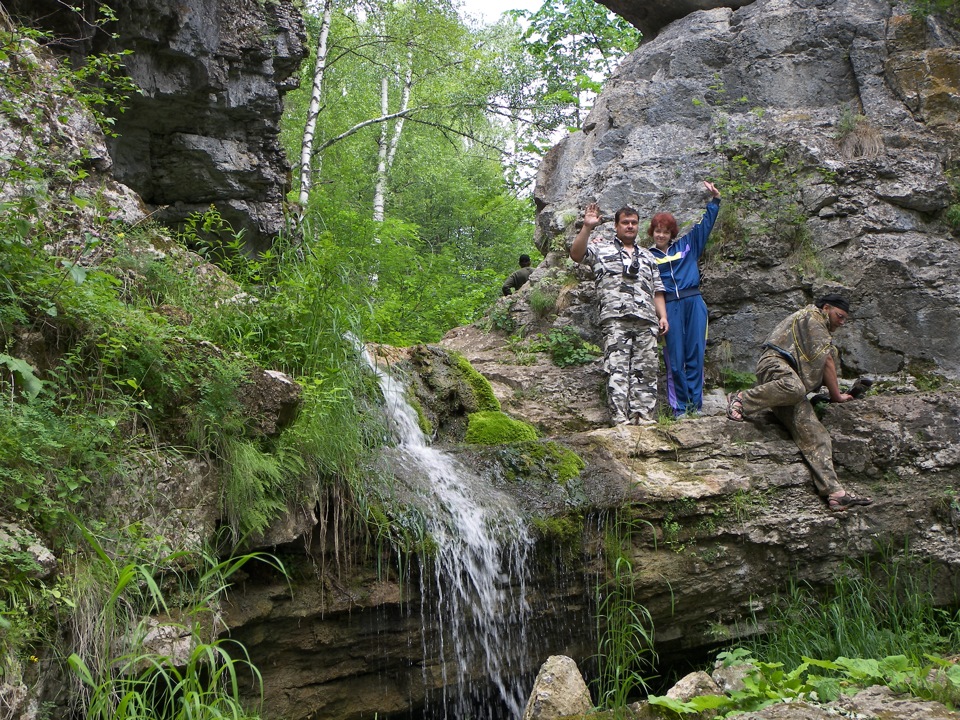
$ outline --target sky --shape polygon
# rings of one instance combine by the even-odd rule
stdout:
[[[482,20],[485,25],[495,23],[502,13],[510,9],[537,10],[541,5],[543,0],[461,0],[461,15],[468,14]]]

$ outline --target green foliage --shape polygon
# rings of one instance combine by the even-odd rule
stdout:
[[[820,597],[803,584],[791,583],[789,593],[776,604],[771,616],[775,631],[752,646],[753,653],[770,661],[791,665],[798,663],[800,656],[821,658],[852,657],[878,657],[904,654],[917,663],[924,653],[947,652],[960,640],[960,625],[953,615],[935,608],[932,595],[933,580],[908,553],[899,557],[889,557],[877,566],[868,560],[851,565],[844,574],[836,578],[830,597]]]
[[[945,218],[950,225],[955,230],[960,230],[960,203],[955,203],[948,207],[945,213]]]
[[[537,11],[512,11],[513,16],[526,20],[526,30],[523,36],[525,52],[529,57],[537,77],[542,78],[542,86],[530,88],[536,105],[542,106],[540,125],[554,130],[562,127],[579,128],[594,96],[599,92],[600,84],[595,78],[608,76],[623,57],[638,46],[641,38],[640,33],[622,18],[589,0],[546,0]]]
[[[8,392],[0,395],[0,516],[29,519],[35,528],[46,532],[55,531],[68,522],[70,513],[77,512],[91,499],[89,495],[95,483],[103,481],[116,464],[115,453],[123,448],[123,442],[117,428],[122,409],[112,408],[101,417],[87,408],[60,408],[46,395],[27,403],[11,402]]]
[[[950,167],[946,172],[947,179],[951,189],[951,202],[944,213],[944,219],[954,231],[960,230],[960,168],[954,167]]]
[[[530,251],[532,201],[517,197],[512,183],[505,176],[499,148],[511,140],[511,132],[486,113],[489,98],[502,84],[497,50],[470,34],[454,14],[430,4],[384,3],[363,12],[348,6],[335,7],[317,129],[318,142],[345,136],[325,148],[316,162],[313,188],[306,212],[308,219],[340,254],[331,260],[357,274],[372,312],[363,318],[363,337],[396,345],[436,341],[450,328],[474,322],[499,296],[502,279],[514,269],[518,254]],[[411,64],[410,107],[389,171],[384,222],[374,223],[372,207],[382,123],[375,122],[381,113],[380,82],[385,68],[404,68]],[[307,62],[300,89],[286,95],[282,139],[290,157],[299,157],[312,83],[312,62]],[[402,90],[391,87],[390,100],[394,111]],[[319,22],[308,14],[308,26],[315,33]],[[386,122],[388,132],[397,130],[397,119]],[[318,238],[308,234],[310,249]]]
[[[946,384],[947,380],[938,370],[937,366],[933,362],[916,361],[909,364],[906,371],[914,378],[914,383],[918,390],[925,392],[930,392],[938,390]]]
[[[898,694],[903,693],[952,705],[960,698],[960,665],[932,656],[927,656],[927,662],[917,663],[904,655],[887,656],[877,659],[839,657],[833,661],[803,657],[799,665],[788,671],[782,663],[772,663],[756,660],[746,649],[738,648],[732,651],[719,653],[718,658],[725,666],[747,665],[743,689],[724,695],[703,695],[685,702],[662,696],[650,696],[647,701],[652,705],[666,708],[679,715],[696,714],[710,711],[720,718],[736,717],[740,713],[757,711],[776,703],[807,700],[823,703],[836,701],[841,693],[875,685],[885,685]]]
[[[501,408],[500,402],[496,397],[488,380],[474,368],[466,358],[456,353],[450,353],[454,362],[454,366],[472,392],[477,410],[481,412],[498,412]]]
[[[536,440],[538,436],[536,428],[524,422],[514,419],[499,411],[482,411],[469,414],[465,441],[469,443],[488,445],[523,442]]]
[[[95,119],[103,132],[110,135],[115,114],[123,112],[125,103],[133,93],[140,92],[123,69],[124,58],[133,51],[128,50],[90,55],[74,68],[68,61],[44,63],[40,60],[44,56],[43,45],[57,40],[52,34],[31,28],[9,27],[0,31],[0,63],[4,63],[4,71],[0,76],[1,112],[11,118],[27,121],[24,128],[38,147],[43,145],[42,133],[48,122],[48,113],[54,111],[62,121],[77,111],[75,107],[81,107]],[[86,16],[81,21],[93,31],[115,21],[116,16],[108,5],[99,5],[95,17]],[[72,8],[80,15],[80,8]]]
[[[530,291],[528,298],[531,309],[536,317],[541,319],[545,318],[556,310],[556,304],[558,296],[556,288],[549,286],[538,286]]]
[[[547,335],[539,334],[529,343],[529,349],[536,352],[548,352],[555,366],[562,367],[587,364],[597,359],[602,353],[600,348],[584,340],[575,329],[569,326],[551,329]]]
[[[90,532],[83,532],[97,557],[86,571],[102,581],[89,586],[92,593],[78,609],[74,622],[77,650],[70,655],[67,662],[82,685],[83,717],[116,720],[140,718],[244,718],[257,716],[248,712],[241,702],[241,671],[258,684],[260,677],[240,643],[216,639],[218,601],[231,585],[231,577],[253,560],[265,560],[281,573],[284,569],[277,561],[256,553],[220,561],[204,553],[179,553],[151,558],[114,559]],[[182,643],[165,646],[144,642],[154,626],[153,616],[158,616],[182,638],[188,638],[189,654],[185,661],[170,654]],[[171,613],[170,593],[177,594],[177,612]]]
[[[494,329],[500,331],[509,335],[517,330],[517,325],[516,321],[511,313],[512,305],[512,304],[505,306],[498,304],[490,310],[488,319],[489,325],[489,329]]]
[[[824,268],[818,262],[806,224],[807,216],[798,201],[801,168],[786,149],[755,140],[750,133],[749,123],[733,126],[729,109],[746,104],[750,100],[744,97],[734,100],[726,97],[726,89],[718,76],[707,95],[720,159],[712,168],[713,180],[725,193],[717,225],[712,233],[707,252],[708,262],[720,258],[739,262],[753,240],[764,238],[788,245],[787,249],[797,255],[800,270],[821,274]]]
[[[757,381],[756,375],[753,373],[737,371],[725,366],[721,371],[721,381],[724,388],[727,392],[748,389],[754,387]]]
[[[956,27],[960,27],[960,2],[957,0],[908,0],[906,4],[911,14],[920,20],[928,15],[940,15],[946,18]]]

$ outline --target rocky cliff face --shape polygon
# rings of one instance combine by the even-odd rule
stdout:
[[[879,0],[805,2],[759,0],[739,9],[721,8],[695,12],[671,24],[627,58],[605,86],[582,130],[567,137],[546,157],[537,180],[537,242],[542,251],[559,250],[547,264],[560,264],[586,202],[596,199],[608,215],[623,204],[634,205],[645,218],[660,210],[671,210],[682,223],[698,219],[705,201],[699,180],[713,178],[724,192],[724,208],[703,268],[703,293],[710,311],[709,362],[717,376],[722,368],[751,371],[761,340],[778,319],[826,290],[841,290],[853,299],[855,322],[836,338],[848,372],[894,373],[914,367],[960,377],[960,294],[957,226],[958,198],[956,183],[960,93],[960,57],[954,24],[914,18]]]
[[[149,206],[154,218],[176,225],[193,212],[205,212],[212,204],[237,231],[243,230],[249,247],[264,249],[284,227],[282,202],[289,187],[290,168],[277,139],[283,94],[298,84],[297,71],[307,52],[302,19],[291,0],[227,2],[223,0],[152,1],[126,0],[111,3],[118,20],[105,28],[116,34],[116,39],[78,24],[76,14],[65,11],[55,0],[5,0],[4,5],[12,15],[51,27],[74,41],[69,52],[83,54],[95,51],[130,49],[124,66],[143,94],[134,95],[114,126],[117,134],[109,143],[114,177],[136,191]],[[89,18],[96,17],[95,4],[89,2]]]
[[[499,302],[495,312],[531,333],[569,326],[594,339],[591,283],[572,274],[562,249],[585,202],[596,197],[607,211],[630,201],[647,213],[662,207],[695,219],[702,200],[694,191],[703,176],[725,177],[725,215],[707,268],[705,293],[712,311],[714,368],[750,369],[759,339],[779,317],[824,289],[841,288],[856,300],[856,321],[837,337],[849,370],[891,375],[876,397],[826,409],[825,417],[842,483],[877,500],[873,506],[848,515],[830,515],[816,496],[796,447],[774,421],[733,425],[720,416],[715,394],[704,417],[652,428],[607,428],[599,362],[560,369],[499,332],[462,327],[443,340],[489,378],[504,409],[576,451],[587,463],[579,478],[565,483],[529,480],[529,458],[516,449],[460,445],[467,402],[439,381],[421,399],[439,431],[437,441],[514,499],[532,519],[570,523],[563,538],[544,533],[534,553],[525,592],[531,611],[525,637],[509,649],[514,674],[529,683],[546,656],[563,653],[583,663],[596,649],[591,601],[606,573],[604,549],[610,535],[620,535],[637,574],[636,595],[652,613],[660,656],[671,661],[704,651],[727,639],[762,631],[770,605],[792,577],[824,590],[845,561],[908,550],[929,568],[935,600],[954,602],[960,558],[960,394],[956,390],[916,391],[936,373],[957,376],[958,316],[955,239],[944,223],[956,153],[957,48],[946,28],[892,13],[886,3],[758,1],[737,11],[721,7],[677,20],[631,56],[600,98],[584,132],[571,136],[547,157],[538,186],[538,236],[543,249],[555,248],[520,294]],[[344,557],[335,500],[323,497],[308,508],[291,507],[289,525],[260,540],[283,558],[291,579],[251,570],[232,592],[224,620],[263,674],[266,716],[292,718],[408,717],[441,698],[446,659],[430,651],[439,629],[426,601],[444,588],[421,580],[417,568],[384,564],[381,552],[356,553],[353,565],[338,564]],[[234,171],[259,165],[245,149],[274,133],[257,114],[276,98],[260,82],[298,36],[293,29],[262,37],[254,23],[228,43],[223,32],[243,20],[285,12],[286,3],[253,3],[241,12],[195,3],[126,5],[152,21],[124,20],[145,51],[136,62],[151,89],[118,146],[117,164],[157,196],[151,201],[186,210],[203,207],[208,198],[254,200],[223,188],[258,187],[271,198],[277,174]],[[199,544],[216,526],[215,481],[207,467],[185,462],[182,467],[137,470],[144,486],[157,490],[135,499],[160,517],[143,519],[152,532],[180,524]],[[452,365],[443,348],[430,348],[396,358],[411,373],[440,375]],[[256,432],[273,433],[294,398],[278,395],[250,401],[251,414],[267,412]],[[557,312],[541,319],[530,311],[529,293],[548,288],[557,295]],[[488,678],[478,662],[465,672],[478,689]],[[227,135],[206,134],[231,118],[240,118]],[[192,195],[163,195],[198,179]],[[916,377],[893,375],[911,367]]]

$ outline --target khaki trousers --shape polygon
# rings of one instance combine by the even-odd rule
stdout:
[[[768,352],[763,355],[758,363],[757,369],[758,385],[742,393],[744,416],[752,417],[767,409],[771,410],[787,428],[811,470],[818,494],[823,497],[843,490],[837,478],[832,459],[832,443],[828,432],[819,421],[811,404],[806,396],[807,392],[799,377],[785,360],[773,353]]]

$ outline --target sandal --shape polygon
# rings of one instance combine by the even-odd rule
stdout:
[[[738,391],[730,394],[727,397],[727,404],[726,415],[728,419],[739,422],[744,420],[743,414],[742,391]]]
[[[844,495],[836,497],[827,497],[829,510],[833,512],[843,512],[852,507],[859,506],[865,506],[869,505],[873,502],[871,498],[862,498],[854,496],[849,493],[845,493]]]

